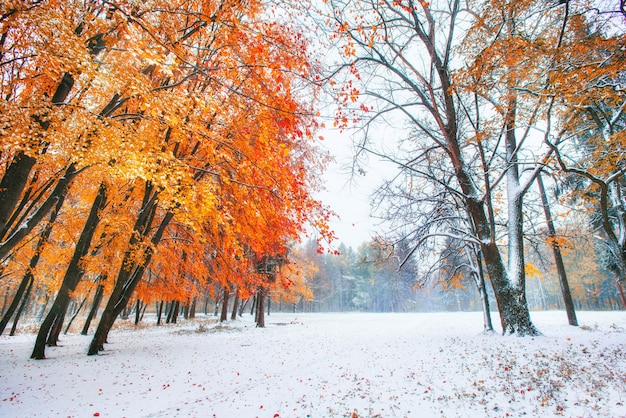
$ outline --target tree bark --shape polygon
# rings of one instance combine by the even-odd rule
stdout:
[[[261,328],[265,327],[265,288],[260,285],[257,294],[257,312],[256,321],[257,327]]]
[[[56,315],[52,326],[46,340],[46,345],[50,347],[51,346],[58,346],[58,340],[63,324],[68,307],[72,299],[68,297],[68,302],[64,307],[62,313]]]
[[[139,324],[140,321],[142,304],[140,300],[138,298],[136,301],[135,311],[135,315],[134,324],[135,326]]]
[[[234,286],[234,297],[235,297],[233,305],[230,319],[233,321],[237,319],[237,314],[239,306],[239,300],[240,302],[239,294],[238,290],[236,286]]]
[[[229,291],[226,285],[223,289],[222,294],[222,305],[220,318],[220,322],[224,322],[228,320],[228,315]]]
[[[164,301],[162,300],[159,302],[157,302],[157,326],[161,325],[161,320],[163,309]]]
[[[140,263],[132,261],[132,250],[137,243],[138,237],[147,236],[156,212],[156,193],[152,194],[147,186],[147,192],[145,196],[143,205],[134,228],[139,235],[133,234],[126,253],[112,293],[106,306],[88,350],[88,355],[94,355],[104,348],[104,344],[107,339],[108,333],[112,327],[117,317],[127,304],[142,276],[150,262],[154,249],[158,244],[174,215],[172,211],[166,212],[157,230],[150,241],[150,245],[143,250],[143,257],[138,258],[144,261]]]
[[[2,334],[11,317],[15,311],[21,299],[23,298],[24,292],[27,286],[30,288],[34,279],[33,271],[37,265],[44,247],[50,235],[57,216],[63,204],[64,196],[61,196],[51,214],[47,224],[41,234],[33,255],[29,263],[29,267],[20,284],[12,302],[7,311],[0,322],[0,335]]]
[[[475,280],[479,293],[483,315],[484,328],[484,332],[493,332],[493,325],[491,317],[489,301],[484,275],[482,255],[479,249],[474,247],[474,252],[476,256]],[[471,255],[468,250],[468,257],[471,257]]]
[[[25,154],[21,150],[13,159],[10,164],[0,182],[0,231],[3,231],[0,239],[4,239],[4,234],[10,227],[6,224],[12,216],[19,200],[25,188],[32,170],[36,162],[36,158]],[[69,73],[65,73],[52,98],[52,104],[59,105],[65,101],[75,82]],[[50,122],[40,120],[39,124],[44,131],[49,128]]]
[[[65,171],[64,175],[60,178],[55,187],[47,198],[31,216],[11,233],[0,245],[0,259],[4,259],[39,223],[46,215],[53,206],[58,203],[61,198],[65,195],[70,184],[80,171],[76,169],[75,164],[71,163]]]
[[[37,359],[45,359],[45,344],[50,334],[51,329],[57,318],[64,316],[70,300],[69,294],[74,291],[84,273],[80,265],[82,257],[86,255],[88,251],[97,226],[100,220],[100,213],[106,202],[106,186],[101,184],[82,232],[75,247],[74,253],[66,271],[63,281],[52,307],[40,327],[32,354],[30,358]]]
[[[541,175],[537,176],[537,183],[542,203],[548,231],[548,236],[550,239],[550,245],[552,249],[558,274],[561,291],[566,312],[568,319],[569,325],[574,326],[578,326],[578,324],[573,301],[567,278],[566,272],[559,245],[554,239],[556,236],[556,232],[549,204]]]
[[[17,325],[26,306],[29,299],[32,288],[34,282],[34,278],[31,279],[25,292],[24,293],[20,306],[15,315],[12,326],[10,332],[10,336],[14,336],[16,331]]]
[[[99,279],[99,283],[96,290],[90,311],[89,312],[84,325],[81,332],[81,335],[87,335],[90,325],[98,310],[100,304],[103,297],[104,291],[104,286],[100,283],[106,279],[105,275]]]
[[[189,318],[194,320],[196,312],[197,298],[195,297],[193,297],[189,308]]]
[[[178,300],[174,300],[176,301],[173,301],[167,318],[166,323],[170,323],[174,324],[177,322],[177,318],[179,313],[179,306],[180,304]]]

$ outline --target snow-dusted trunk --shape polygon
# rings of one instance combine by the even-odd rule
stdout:
[[[524,192],[520,185],[520,178],[517,155],[517,142],[515,128],[515,124],[517,109],[517,99],[514,92],[509,100],[507,112],[505,116],[505,148],[508,167],[506,171],[507,187],[507,198],[508,220],[507,224],[508,240],[508,264],[507,268],[509,283],[509,287],[506,298],[510,300],[506,303],[511,305],[509,315],[515,317],[514,323],[520,324],[517,329],[509,324],[505,325],[505,318],[502,319],[503,331],[511,333],[515,332],[521,335],[528,334],[532,335],[538,333],[531,322],[527,304],[525,288],[525,267],[523,233],[523,202]]]
[[[564,264],[561,254],[560,247],[557,242],[553,240],[556,235],[556,231],[552,217],[551,212],[544,185],[540,174],[537,178],[537,182],[546,220],[549,236],[552,240],[550,244],[551,245],[559,279],[561,290],[568,319],[569,325],[576,326],[578,325],[573,301],[571,294]]]
[[[622,282],[626,279],[626,209],[624,199],[625,194],[624,189],[624,181],[618,177],[614,182],[611,183],[610,191],[611,198],[616,220],[617,239],[615,251],[617,253],[616,257],[620,262],[621,271],[620,274]]]
[[[534,335],[538,333],[531,321],[525,296],[525,291],[514,286],[510,279],[498,248],[494,240],[490,240],[489,228],[482,201],[475,199],[469,199],[468,204],[471,214],[476,226],[481,248],[485,263],[485,267],[489,276],[494,292],[500,317],[503,334]]]
[[[466,246],[465,250],[468,261],[472,269],[472,274],[479,293],[483,315],[484,325],[484,331],[489,332],[493,331],[493,327],[490,310],[487,290],[484,276],[482,254],[478,248],[473,248],[472,254]]]

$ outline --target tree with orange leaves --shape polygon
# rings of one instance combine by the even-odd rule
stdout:
[[[77,178],[107,187],[107,204],[94,211],[100,221],[90,234],[95,244],[82,246],[75,258],[84,270],[97,277],[109,297],[88,353],[98,353],[119,313],[127,306],[150,264],[155,277],[147,286],[170,287],[172,297],[192,296],[197,288],[209,282],[231,284],[255,282],[254,263],[248,255],[279,256],[286,254],[286,243],[298,238],[308,221],[330,238],[326,223],[329,212],[310,195],[323,162],[311,141],[317,125],[301,92],[301,80],[312,78],[306,43],[298,33],[285,24],[266,20],[261,2],[216,1],[166,2],[155,0],[137,6],[123,1],[94,1],[83,3],[52,2],[2,6],[3,53],[12,57],[3,63],[4,79],[3,154],[8,166],[27,155],[33,167],[23,171],[36,193],[25,187],[13,191],[25,204],[7,203],[9,218],[29,219],[29,229],[7,235],[17,244],[35,230],[47,208],[41,201],[69,194],[81,198],[82,189],[69,187]],[[74,279],[68,289],[57,295],[56,307],[66,306],[67,297],[78,284]],[[50,49],[43,40],[58,28],[57,48]],[[65,80],[63,97],[55,93],[55,80]],[[48,183],[39,176],[44,172],[60,173]],[[9,168],[3,174],[8,183],[16,176]],[[50,318],[64,315],[63,309],[55,308]],[[5,245],[3,254],[8,255],[17,247]],[[40,100],[47,95],[57,97],[49,102]],[[45,357],[38,344],[36,358]],[[40,333],[48,334],[48,320]]]

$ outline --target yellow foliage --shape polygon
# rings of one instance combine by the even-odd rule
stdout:
[[[525,271],[526,277],[537,277],[541,280],[543,280],[543,276],[537,267],[531,262],[526,262],[525,265]]]

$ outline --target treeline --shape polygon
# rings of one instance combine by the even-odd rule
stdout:
[[[309,272],[305,282],[313,292],[313,298],[299,297],[292,305],[279,298],[274,301],[274,309],[285,311],[308,312],[349,312],[354,311],[377,312],[478,311],[482,309],[480,294],[468,268],[462,258],[462,252],[452,246],[442,250],[447,261],[440,269],[432,270],[429,264],[412,257],[399,268],[410,252],[408,247],[391,248],[374,241],[362,243],[357,249],[340,244],[337,254],[317,253],[315,241],[309,241],[303,248],[303,255],[315,268]],[[607,310],[624,309],[619,288],[612,273],[602,262],[602,246],[588,233],[567,240],[567,248],[564,252],[564,260],[575,308],[579,310]],[[529,248],[527,287],[528,302],[530,310],[565,310],[562,292],[550,246],[544,242]],[[496,303],[491,285],[487,283],[487,292],[492,310]]]

